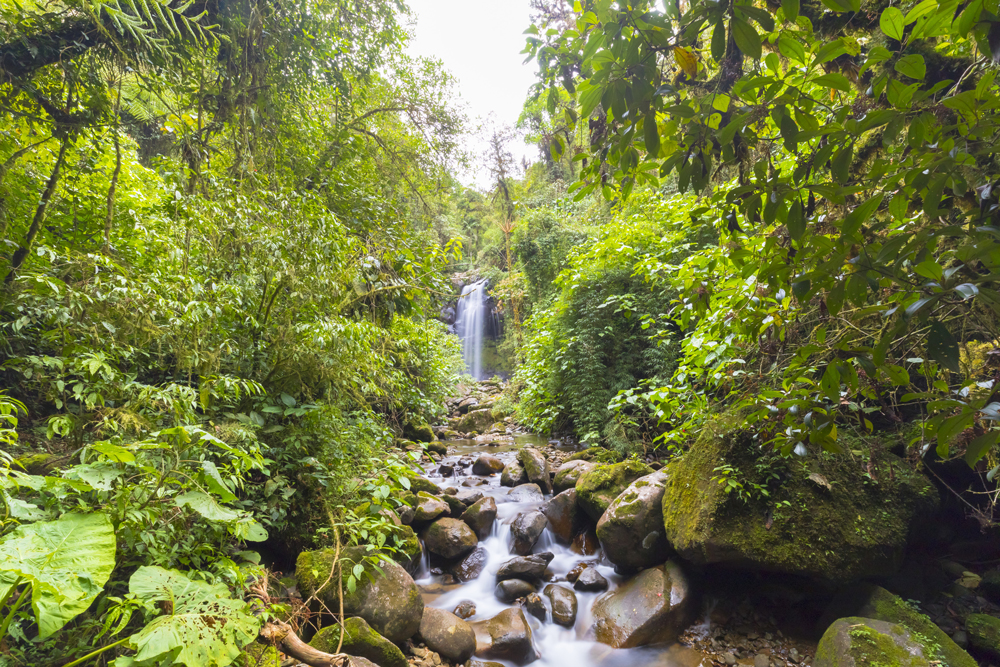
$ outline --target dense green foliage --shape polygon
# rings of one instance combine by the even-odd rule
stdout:
[[[451,169],[463,118],[449,105],[450,81],[435,62],[406,58],[402,9],[393,2],[333,2],[295,5],[131,3],[0,4],[0,53],[5,70],[0,90],[0,220],[4,284],[0,299],[0,425],[2,429],[0,550],[17,556],[0,558],[0,636],[5,664],[65,664],[96,649],[120,654],[119,664],[229,665],[267,617],[250,615],[246,600],[261,593],[262,562],[280,568],[302,547],[341,540],[393,549],[403,537],[378,510],[388,503],[389,484],[408,486],[408,462],[387,450],[406,423],[434,420],[462,368],[455,340],[436,319],[438,296],[452,290],[443,271],[461,256],[461,245],[439,221],[453,214]],[[66,540],[76,551],[63,555],[58,538],[91,523],[87,541]],[[95,569],[80,580],[59,568],[83,558]],[[163,599],[172,601],[175,614],[163,613]]]

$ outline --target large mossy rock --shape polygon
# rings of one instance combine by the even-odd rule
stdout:
[[[480,540],[485,540],[492,532],[496,518],[498,509],[495,501],[492,497],[488,496],[480,499],[467,508],[460,516],[461,520],[470,527]]]
[[[673,551],[666,539],[663,525],[662,500],[667,474],[663,472],[656,472],[636,480],[610,504],[598,523],[596,531],[607,558],[620,569],[628,571],[638,570],[664,562],[672,555]]]
[[[435,436],[432,427],[425,423],[414,422],[410,422],[404,425],[403,432],[404,437],[419,443],[429,443],[435,440]]]
[[[407,667],[407,659],[399,648],[371,628],[363,618],[353,617],[344,621],[342,630],[338,623],[321,629],[313,638],[309,645],[317,650],[332,654],[336,653],[343,632],[343,644],[339,652],[366,658],[380,667]]]
[[[553,489],[556,494],[562,493],[570,489],[574,489],[577,482],[582,475],[596,467],[599,464],[581,460],[575,460],[563,463],[556,471],[553,481]]]
[[[516,461],[512,461],[503,468],[501,476],[501,485],[507,487],[514,487],[528,483],[529,481],[526,471],[520,463]]]
[[[395,550],[391,552],[387,550],[386,554],[412,574],[418,569],[422,559],[423,551],[420,541],[414,530],[410,526],[398,525],[395,532],[396,543]]]
[[[461,432],[468,433],[474,431],[479,432],[483,432],[489,429],[494,422],[491,409],[477,409],[469,412],[462,417],[455,425],[455,429]]]
[[[621,463],[597,466],[580,476],[575,486],[578,504],[595,522],[599,521],[610,504],[634,481],[639,478],[654,472],[649,466],[642,462],[630,460]]]
[[[458,519],[446,518],[441,518],[430,525],[422,535],[426,549],[431,553],[449,560],[458,558],[474,550],[478,543],[478,538],[471,528],[464,522]]]
[[[933,648],[926,645],[922,638],[900,624],[859,617],[848,617],[835,621],[827,630],[819,642],[813,667],[930,667],[936,665]]]
[[[821,626],[831,625],[836,619],[846,617],[861,617],[901,625],[936,647],[942,661],[950,667],[976,667],[976,661],[949,636],[928,618],[914,609],[899,597],[876,585],[864,583],[853,585],[843,590],[834,598],[820,621]]]
[[[598,598],[593,607],[594,628],[596,639],[615,648],[632,648],[657,643],[674,641],[688,624],[696,608],[687,578],[677,563],[669,561],[662,565],[647,569],[615,589]]]
[[[1000,619],[984,614],[970,614],[966,619],[966,628],[971,646],[995,659],[1000,658]]]
[[[405,568],[386,558],[379,564],[383,574],[379,574],[371,565],[366,565],[366,575],[362,577],[353,593],[348,590],[347,582],[354,564],[361,563],[369,553],[364,547],[350,547],[341,552],[345,615],[362,617],[374,630],[394,643],[400,643],[418,631],[424,605],[418,588]],[[330,574],[334,566],[335,549],[324,549],[317,551],[305,551],[300,554],[296,563],[296,577],[303,597],[315,595],[329,610],[340,610],[339,584]]]
[[[531,447],[522,448],[518,453],[518,459],[524,469],[530,483],[536,483],[544,493],[552,493],[552,481],[550,475],[548,462],[544,455],[538,449]]]
[[[717,424],[704,430],[698,441],[679,459],[669,463],[662,507],[667,540],[684,559],[699,564],[719,563],[734,567],[802,575],[828,582],[845,582],[865,577],[891,575],[900,564],[911,530],[918,520],[933,514],[938,506],[938,494],[929,481],[891,453],[867,446],[843,430],[839,440],[859,454],[836,455],[823,452],[785,458],[762,446],[745,430],[728,430]],[[745,500],[720,481],[720,469],[724,465],[738,471],[728,476],[743,486]],[[755,490],[754,484],[767,490],[767,494]]]

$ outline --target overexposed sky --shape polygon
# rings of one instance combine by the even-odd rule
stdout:
[[[457,88],[476,125],[493,113],[498,124],[514,126],[518,118],[528,91],[535,80],[536,62],[523,64],[524,32],[530,25],[528,0],[408,0],[408,4],[417,19],[413,29],[415,37],[408,50],[412,55],[437,57],[458,80]],[[520,142],[511,149],[518,161],[525,155],[529,161],[537,160],[537,148]],[[482,186],[488,185],[488,175],[481,172],[462,176],[464,181]],[[477,157],[486,149],[481,140],[474,140],[470,147]]]

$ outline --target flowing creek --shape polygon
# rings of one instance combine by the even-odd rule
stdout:
[[[494,498],[499,510],[491,534],[479,543],[487,555],[485,565],[477,578],[461,584],[451,575],[432,568],[425,553],[425,560],[415,579],[423,594],[425,604],[452,612],[461,602],[470,601],[475,604],[476,612],[468,621],[487,619],[514,605],[502,602],[495,596],[496,574],[502,564],[516,556],[511,547],[511,524],[519,513],[540,508],[545,501],[513,502],[508,495],[510,488],[501,486],[499,473],[485,478],[471,474],[471,462],[481,453],[492,454],[507,463],[515,459],[518,445],[546,446],[547,441],[537,436],[514,436],[514,444],[488,445],[472,440],[448,440],[449,453],[440,463],[454,465],[454,476],[444,477],[437,473],[438,465],[427,471],[427,478],[441,487],[470,487]],[[568,629],[552,622],[550,603],[546,596],[541,596],[546,605],[546,621],[541,621],[525,611],[530,624],[538,660],[531,664],[543,667],[706,667],[714,663],[699,652],[679,645],[669,645],[632,649],[614,649],[593,639],[591,607],[602,592],[584,592],[577,590],[578,610],[575,626]],[[561,582],[572,589],[565,576],[582,560],[592,565],[609,581],[610,591],[624,580],[603,557],[599,546],[589,555],[584,555],[556,538],[546,527],[531,553],[551,552],[554,556],[548,566],[546,577],[549,582]]]

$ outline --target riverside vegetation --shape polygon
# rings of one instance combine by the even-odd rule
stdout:
[[[0,661],[12,665],[278,665],[286,658],[314,666],[557,662],[573,642],[593,661],[689,660],[689,654],[642,653],[642,646],[688,644],[704,664],[973,666],[1000,662],[1000,548],[996,521],[1000,392],[1000,166],[996,157],[1000,12],[996,0],[635,2],[535,0],[525,50],[540,72],[519,124],[541,158],[521,173],[508,148],[512,130],[494,128],[483,160],[494,181],[488,194],[463,187],[454,176],[470,158],[458,146],[469,125],[438,62],[407,57],[406,6],[380,0],[311,0],[302,4],[64,0],[54,3],[0,2],[0,274]],[[503,328],[497,351],[511,378],[472,384],[446,320],[463,285],[485,278]],[[561,437],[559,446],[513,439],[528,431]],[[475,605],[449,596],[486,585]]]

